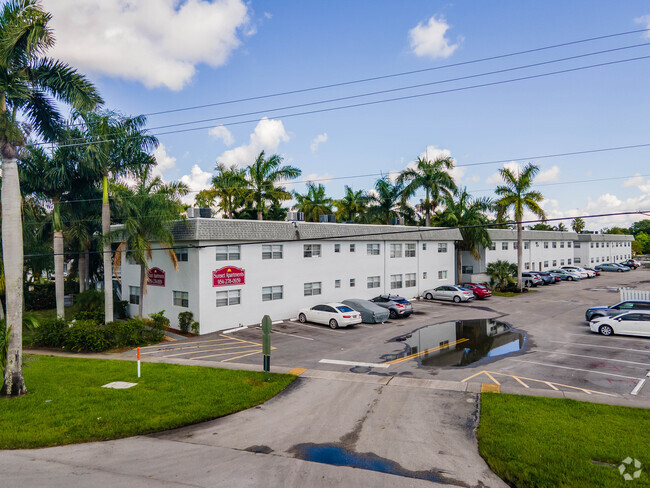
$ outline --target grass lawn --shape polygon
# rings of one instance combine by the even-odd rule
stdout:
[[[650,410],[579,402],[571,400],[500,394],[481,394],[481,416],[478,435],[480,453],[494,472],[512,486],[521,487],[633,487],[650,486]],[[641,461],[643,472],[638,479],[626,481],[616,468],[629,456]],[[627,468],[632,474],[635,468]]]
[[[10,399],[0,397],[0,449],[41,447],[82,442],[112,439],[160,431],[224,416],[262,403],[283,390],[296,378],[292,375],[270,374],[268,383],[264,382],[264,373],[166,364],[142,363],[142,378],[137,379],[135,362],[25,355],[24,376],[28,391],[26,396]],[[127,381],[139,384],[127,390],[105,389],[100,386],[114,381]]]

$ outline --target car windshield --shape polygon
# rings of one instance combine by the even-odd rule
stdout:
[[[354,310],[349,307],[345,306],[337,306],[336,308],[341,312],[346,313],[353,312]]]
[[[483,289],[487,289],[488,288],[484,285],[478,284],[477,285],[473,285],[477,288]]]

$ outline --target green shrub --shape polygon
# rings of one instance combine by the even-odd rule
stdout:
[[[191,325],[192,334],[199,335],[200,325],[198,321],[193,321]]]
[[[111,348],[131,347],[140,346],[146,344],[148,335],[143,322],[136,319],[125,321],[115,321],[108,324],[104,327],[105,335],[107,342],[109,342]]]
[[[178,317],[179,327],[182,332],[187,334],[189,331],[193,321],[193,313],[189,311],[179,313]]]
[[[7,330],[6,324],[6,320],[0,320],[0,369],[4,377],[4,372],[6,365],[7,356],[8,350],[8,345],[11,334],[11,331]]]
[[[104,351],[110,348],[110,344],[105,335],[105,331],[103,327],[98,325],[92,320],[81,320],[75,322],[69,329],[65,339],[65,348],[77,352],[83,351],[90,352],[97,352]]]
[[[24,300],[26,309],[31,310],[36,310],[51,309],[56,307],[55,290],[54,282],[46,282],[44,283],[25,283],[24,288]]]
[[[128,318],[128,311],[129,301],[125,300],[114,300],[114,313],[117,319],[124,319]]]
[[[58,319],[43,320],[36,330],[35,337],[35,344],[40,346],[60,348],[64,346],[69,327],[65,321]]]
[[[76,320],[91,320],[98,324],[103,324],[105,321],[105,316],[103,308],[102,310],[95,310],[89,311],[81,310],[75,313],[73,318]]]
[[[79,310],[91,312],[104,310],[104,293],[100,291],[92,289],[90,289],[77,295],[75,301],[79,309]]]
[[[162,310],[159,312],[148,314],[151,319],[151,327],[162,331],[169,327],[170,321],[164,315],[165,310]]]

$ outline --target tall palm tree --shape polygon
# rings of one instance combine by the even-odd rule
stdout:
[[[554,230],[558,231],[565,232],[568,230],[564,224],[565,223],[560,222],[557,226],[554,227]]]
[[[136,189],[132,189],[124,185],[115,185],[114,198],[122,224],[108,235],[110,240],[120,240],[113,262],[116,278],[120,267],[123,254],[128,252],[135,262],[140,265],[139,318],[143,316],[143,298],[146,291],[146,279],[153,250],[152,242],[159,242],[169,256],[176,270],[179,263],[173,248],[174,241],[170,226],[171,222],[180,218],[180,213],[183,207],[180,197],[187,194],[188,188],[182,183],[164,184],[160,178],[151,176],[150,167],[145,167],[138,173]]]
[[[113,303],[112,256],[111,243],[106,237],[110,232],[109,178],[117,179],[124,175],[155,165],[156,161],[150,153],[157,143],[157,139],[145,131],[146,120],[144,116],[127,117],[110,111],[88,112],[75,114],[83,134],[84,140],[90,144],[83,146],[84,167],[88,168],[89,177],[101,181],[102,191],[102,223],[103,247],[102,252],[104,277],[105,317],[106,324],[113,320]]]
[[[463,239],[456,244],[456,282],[461,281],[462,265],[462,251],[469,251],[472,256],[479,259],[481,248],[489,248],[492,244],[487,228],[488,218],[484,213],[493,209],[493,201],[487,197],[475,199],[468,192],[464,186],[458,190],[455,198],[445,193],[444,200],[445,208],[438,218],[439,225],[450,227],[459,227]]]
[[[345,194],[343,198],[334,202],[337,209],[336,213],[339,220],[351,222],[355,221],[365,212],[368,205],[369,199],[368,195],[362,190],[355,191],[350,187],[346,185],[345,188]]]
[[[415,168],[407,168],[398,176],[398,182],[405,185],[404,191],[404,195],[408,198],[412,197],[418,190],[424,189],[425,193],[425,197],[422,201],[420,206],[425,215],[425,223],[427,227],[430,226],[430,222],[431,214],[434,213],[441,199],[446,195],[450,195],[457,190],[456,185],[452,177],[448,171],[454,167],[454,163],[452,159],[448,157],[439,157],[432,161],[427,158],[418,157]]]
[[[301,175],[301,170],[292,166],[282,166],[283,159],[280,155],[275,154],[266,159],[264,150],[258,156],[255,162],[246,168],[248,179],[249,198],[254,204],[257,214],[257,219],[262,221],[266,202],[277,202],[291,199],[291,193],[276,184],[296,178]]]
[[[17,162],[20,147],[25,143],[25,137],[17,121],[19,114],[28,121],[33,134],[47,140],[56,140],[62,121],[55,99],[78,109],[89,110],[102,102],[93,85],[84,77],[68,65],[44,56],[45,52],[54,45],[54,36],[48,24],[52,16],[43,10],[39,0],[8,0],[0,12],[0,156],[2,160],[2,205],[3,211],[2,242],[7,302],[7,329],[11,331],[4,380],[0,395],[17,396],[26,392],[22,371],[23,253],[21,206],[21,197]]]
[[[318,222],[320,216],[323,215],[331,214],[334,201],[330,198],[326,196],[326,190],[324,185],[320,184],[317,186],[311,182],[307,184],[307,193],[303,195],[296,192],[293,193],[297,203],[294,207],[299,211],[304,212],[305,221]]]
[[[580,217],[576,217],[572,222],[571,226],[573,230],[577,233],[579,233],[583,231],[586,225],[584,220]]]
[[[229,219],[233,219],[233,212],[242,205],[246,192],[246,188],[248,183],[246,179],[246,170],[239,168],[235,165],[228,167],[222,163],[218,163],[215,168],[217,173],[212,180],[212,188],[209,190],[214,192],[215,197],[219,199],[218,207]]]
[[[499,197],[496,204],[498,218],[504,218],[509,211],[513,210],[516,224],[518,245],[517,252],[517,281],[520,291],[523,287],[522,276],[522,264],[523,250],[522,233],[523,229],[522,225],[523,215],[526,209],[532,212],[542,220],[546,220],[546,215],[540,204],[544,199],[543,195],[536,191],[530,191],[533,181],[540,169],[535,165],[529,162],[521,171],[514,172],[507,168],[500,169],[500,174],[505,184],[497,187],[494,192]]]
[[[374,193],[369,194],[369,200],[371,204],[368,208],[367,213],[370,221],[374,221],[383,224],[390,225],[392,217],[399,215],[399,207],[401,202],[404,186],[400,182],[392,183],[386,176],[376,181]]]

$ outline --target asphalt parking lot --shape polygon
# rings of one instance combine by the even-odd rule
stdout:
[[[646,383],[642,381],[650,372],[650,339],[620,336],[606,337],[591,333],[584,319],[584,309],[596,305],[610,305],[619,302],[619,293],[611,289],[622,286],[650,290],[650,270],[641,269],[627,273],[604,273],[599,277],[574,283],[566,282],[537,288],[534,292],[512,298],[495,297],[466,304],[420,301],[414,302],[414,313],[410,318],[391,320],[384,324],[361,324],[353,328],[334,330],[322,325],[285,321],[273,324],[271,363],[276,366],[390,376],[394,375],[480,383],[502,386],[584,392],[596,395],[623,394],[650,399],[650,377]],[[215,333],[188,340],[170,342],[142,349],[146,356],[255,364],[262,364],[261,342],[262,332],[257,325],[229,333]],[[478,319],[493,319],[507,323],[522,335],[499,335],[488,344],[475,340],[475,333],[461,334],[457,320],[476,325]],[[478,326],[491,328],[500,326],[488,321]],[[460,359],[471,364],[456,366]]]

